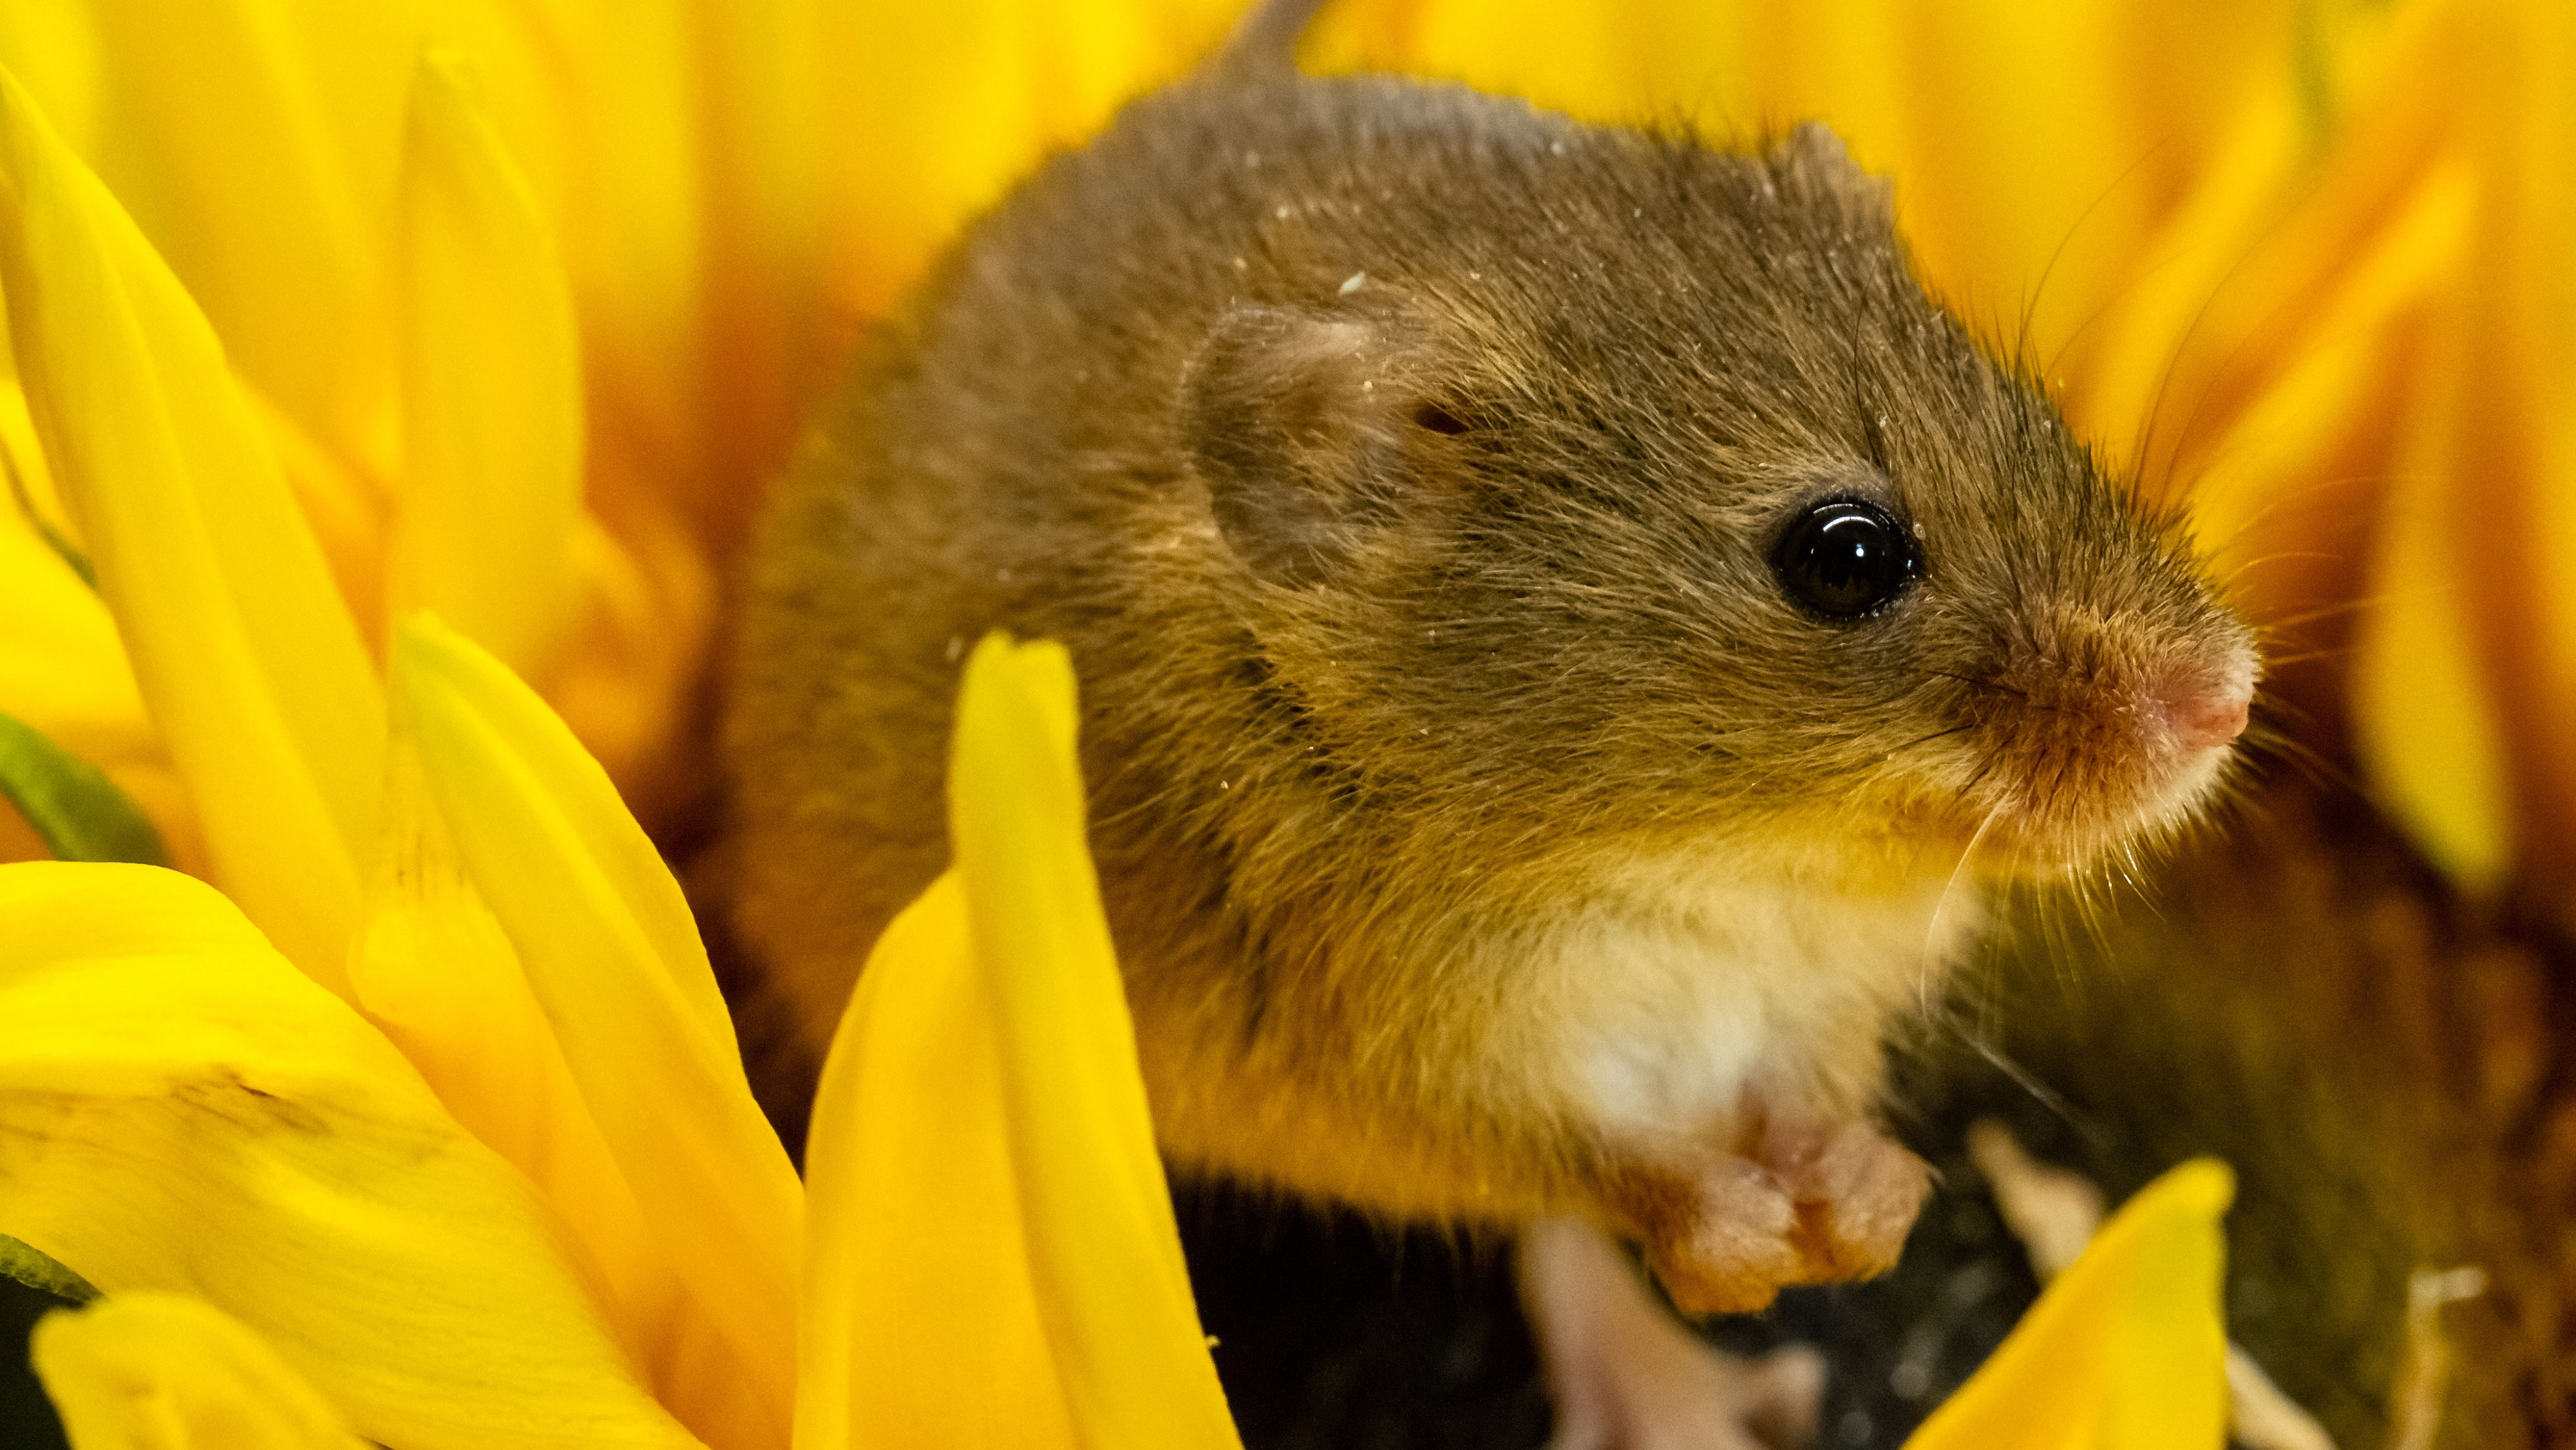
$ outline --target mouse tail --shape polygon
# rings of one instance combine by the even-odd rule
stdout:
[[[1279,78],[1295,74],[1295,46],[1327,0],[1255,0],[1253,5],[1209,62],[1206,73],[1212,77],[1239,78]]]

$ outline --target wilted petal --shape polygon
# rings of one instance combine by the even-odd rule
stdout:
[[[991,993],[1032,1272],[1072,1416],[1085,1443],[1145,1447],[1230,1447],[1238,1443],[1197,1317],[1135,1053],[1133,1030],[1085,838],[1083,790],[1075,753],[1077,718],[1072,669],[1063,648],[1049,642],[1018,646],[997,635],[980,642],[969,662],[960,702],[950,781],[952,836],[971,920],[973,948]]]
[[[396,1051],[343,1004],[290,967],[219,893],[187,877],[146,867],[29,863],[0,867],[0,1018],[12,1026],[0,1039],[0,1226],[112,1295],[145,1288],[196,1294],[248,1323],[370,1439],[415,1450],[550,1446],[684,1447],[695,1443],[637,1387],[550,1218],[522,1178],[462,1130]]]
[[[2057,1277],[1994,1354],[1907,1442],[1908,1450],[2216,1450],[2225,1443],[2228,1414],[2222,1305],[2224,1242],[2220,1221],[2233,1196],[2233,1176],[2222,1163],[2201,1158],[2169,1171],[2130,1199],[2067,1271]]]
[[[78,1275],[14,1237],[0,1233],[0,1276],[49,1296],[78,1304],[97,1298],[99,1292]]]
[[[34,1368],[63,1420],[73,1450],[360,1450],[362,1444],[333,1407],[250,1329],[199,1299],[137,1290],[49,1316],[38,1324],[29,1342]]]
[[[478,85],[461,56],[425,50],[414,83],[403,186],[404,472],[393,571],[393,607],[397,615],[426,607],[523,674],[533,675],[554,658],[572,609],[573,532],[580,510],[583,420],[578,336],[561,260],[527,183],[484,112]]]
[[[394,699],[472,882],[511,942],[589,1110],[648,1224],[772,1416],[775,1440],[784,1441],[790,1416],[801,1190],[789,1161],[749,1092],[728,1016],[681,891],[599,767],[546,705],[487,653],[419,616],[397,625],[392,654]]]
[[[1037,1296],[1012,1137],[988,977],[976,964],[963,885],[952,871],[893,922],[871,954],[827,1058],[807,1137],[808,1234],[798,1350],[797,1450],[856,1450],[877,1446],[936,1445],[961,1450],[1068,1450],[1087,1441],[1077,1437]]]
[[[381,697],[360,641],[280,474],[266,434],[232,382],[219,344],[192,302],[105,190],[55,139],[16,82],[0,75],[0,272],[19,369],[55,480],[77,518],[145,698],[198,802],[216,875],[289,956],[320,981],[337,984],[356,912],[360,861],[373,844],[383,736]]]

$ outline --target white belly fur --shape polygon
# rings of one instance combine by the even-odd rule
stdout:
[[[1559,1112],[1592,1124],[1605,1142],[1642,1149],[1704,1135],[1734,1119],[1745,1087],[1755,1081],[1811,1097],[1817,1106],[1857,1110],[1875,1086],[1880,1043],[1896,1013],[1927,1006],[1982,915],[1975,888],[1965,881],[1945,899],[1940,882],[1906,894],[1864,897],[1801,884],[1722,882],[1658,872],[1660,890],[1620,893],[1609,903],[1562,922],[1533,943],[1536,1015],[1523,1025],[1553,1064]]]

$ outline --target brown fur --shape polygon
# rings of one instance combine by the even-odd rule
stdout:
[[[947,861],[940,780],[962,651],[989,628],[1065,641],[1080,671],[1093,838],[1160,1128],[1180,1161],[1394,1212],[1498,1220],[1571,1210],[1648,1236],[1676,1269],[1737,1198],[1699,1192],[1766,1112],[1843,1124],[1869,1109],[1882,1025],[1959,940],[1922,925],[1974,836],[2045,872],[2182,818],[2220,764],[2160,736],[2155,691],[2251,681],[2251,646],[2167,521],[2145,516],[2029,383],[1998,364],[1912,278],[1886,190],[1812,125],[1753,154],[1570,120],[1457,88],[1374,77],[1318,80],[1237,63],[1133,105],[1098,142],[1052,162],[967,238],[866,361],[762,524],[729,721],[731,925],[817,1051],[871,941]],[[1838,494],[1874,499],[1921,529],[1925,575],[1879,615],[1836,624],[1802,611],[1772,577],[1770,548],[1797,509]],[[1856,1273],[1893,1253],[1921,1176],[1836,1150],[1834,1183],[1871,1186],[1888,1208],[1819,1212],[1787,1163],[1754,1159],[1772,1247],[1699,1267],[1714,1281]],[[1736,1000],[1760,1003],[1759,1071],[1704,1103],[1649,1055],[1629,1064],[1613,1022],[1726,1021]],[[1645,1122],[1607,1126],[1586,1073],[1605,1062]],[[1681,954],[1671,1010],[1627,955]]]

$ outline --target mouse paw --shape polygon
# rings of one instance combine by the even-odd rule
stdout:
[[[1757,1163],[1730,1155],[1707,1165],[1687,1179],[1650,1178],[1652,1207],[1640,1217],[1639,1234],[1648,1262],[1677,1307],[1689,1314],[1754,1312],[1769,1306],[1781,1285],[1798,1282],[1802,1258],[1798,1241],[1799,1217],[1796,1203],[1772,1172]]]
[[[1800,1282],[1832,1282],[1871,1277],[1893,1267],[1930,1188],[1925,1163],[1865,1122],[1846,1121],[1766,1135],[1762,1157],[1796,1206],[1797,1226],[1792,1235],[1800,1256]]]
[[[1782,1286],[1867,1278],[1892,1266],[1929,1190],[1928,1172],[1921,1161],[1866,1123],[1773,1120],[1739,1153],[1718,1153],[1686,1170],[1664,1169],[1631,1174],[1618,1194],[1623,1218],[1644,1246],[1648,1261],[1678,1308],[1693,1314],[1754,1312],[1769,1306]]]

